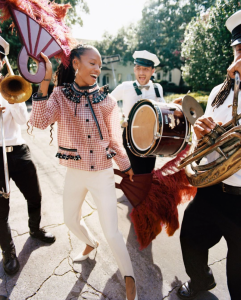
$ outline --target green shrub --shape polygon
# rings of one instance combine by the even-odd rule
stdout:
[[[199,102],[203,109],[205,111],[208,99],[208,94],[207,92],[199,91],[197,92],[189,93],[189,95],[193,97]],[[187,94],[172,94],[164,97],[166,102],[170,103],[171,102],[175,99],[182,97],[180,98],[182,98]]]

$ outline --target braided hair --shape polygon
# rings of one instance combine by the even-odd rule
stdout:
[[[96,48],[90,45],[84,44],[80,44],[71,50],[70,57],[70,62],[68,67],[66,68],[64,67],[62,63],[58,66],[56,73],[55,81],[57,86],[62,86],[64,82],[65,83],[71,83],[74,81],[75,77],[75,71],[72,64],[73,59],[77,57],[78,59],[88,50],[96,49]]]
[[[224,82],[218,93],[214,99],[211,105],[212,107],[216,107],[217,108],[224,103],[224,102],[228,96],[232,87],[232,81],[229,75],[228,74]]]

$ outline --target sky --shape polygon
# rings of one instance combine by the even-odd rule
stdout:
[[[135,23],[142,18],[142,10],[146,1],[147,0],[84,0],[87,2],[90,12],[88,14],[81,12],[81,17],[83,20],[83,28],[78,25],[73,26],[72,31],[74,37],[79,39],[100,40],[105,31],[107,31],[112,34],[115,35],[120,27],[127,26],[131,23]]]

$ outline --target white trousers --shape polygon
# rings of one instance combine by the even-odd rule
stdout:
[[[93,247],[97,246],[95,239],[87,227],[84,221],[81,217],[81,207],[88,191],[90,192],[95,202],[98,211],[99,219],[103,232],[116,260],[121,273],[123,277],[128,276],[134,277],[133,270],[129,254],[122,236],[118,229],[117,202],[114,177],[113,168],[106,169],[106,170],[90,172],[76,169],[68,168],[66,174],[63,198],[64,221],[68,228],[83,242]]]

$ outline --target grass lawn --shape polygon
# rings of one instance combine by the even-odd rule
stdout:
[[[199,91],[195,92],[189,93],[189,95],[195,98],[200,104],[205,111],[206,105],[208,98],[209,93],[208,92]],[[182,97],[180,98],[182,98],[187,94],[172,94],[170,95],[165,95],[164,98],[166,102],[172,102],[174,99]]]

